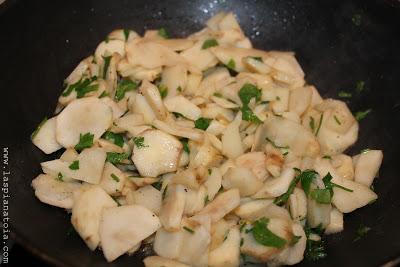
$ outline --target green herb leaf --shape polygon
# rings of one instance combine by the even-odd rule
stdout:
[[[245,83],[241,88],[238,93],[239,97],[241,100],[243,105],[248,105],[251,99],[253,98],[257,99],[256,100],[257,103],[261,98],[261,90],[256,87],[255,85],[249,83]]]
[[[309,196],[311,184],[314,180],[318,174],[316,171],[312,170],[304,170],[300,175],[300,179],[302,187],[307,196],[308,194]]]
[[[165,199],[168,188],[168,185],[165,186],[167,187],[165,187],[163,192],[162,195],[162,200],[164,200]]]
[[[207,194],[204,199],[204,205],[207,205],[209,201],[209,197]]]
[[[118,176],[117,176],[113,173],[110,175],[112,179],[116,182],[119,182],[120,180]]]
[[[371,150],[368,148],[364,148],[366,149],[362,149],[360,152],[360,154],[363,154],[368,152]]]
[[[338,96],[342,98],[351,98],[352,96],[353,95],[349,92],[343,91],[339,91]]]
[[[106,97],[109,96],[109,93],[105,91],[103,91],[99,97],[100,98]]]
[[[247,105],[243,105],[242,109],[241,107],[242,115],[242,119],[246,121],[248,121],[257,124],[262,124],[262,122],[253,112]]]
[[[130,34],[130,30],[128,29],[123,29],[123,32],[125,40],[126,42],[128,39]]]
[[[339,119],[338,119],[336,115],[334,115],[334,118],[337,124],[338,123],[340,126],[341,124],[341,123]]]
[[[230,59],[226,65],[227,68],[233,70],[235,70],[236,65],[234,60],[232,59]]]
[[[63,176],[61,172],[59,172],[56,178],[56,180],[63,182]]]
[[[371,229],[371,228],[362,224],[360,224],[357,230],[356,235],[357,235],[355,239],[352,241],[355,242],[359,240],[365,236]]]
[[[146,147],[148,147],[148,145],[145,145],[144,142],[144,137],[140,136],[136,136],[138,137],[133,137],[132,139],[135,145],[138,149]]]
[[[171,38],[170,37],[167,31],[164,27],[163,27],[159,29],[158,32],[159,36],[160,36],[165,39]]]
[[[102,56],[102,57],[104,61],[103,70],[102,75],[103,79],[106,79],[107,75],[107,73],[110,63],[110,59],[111,61],[112,56]]]
[[[77,152],[81,151],[86,148],[90,148],[93,144],[94,134],[92,134],[89,132],[85,134],[84,135],[80,134],[80,138],[78,143],[75,147],[75,150],[79,151]]]
[[[365,82],[363,81],[358,81],[356,84],[356,89],[355,89],[357,93],[361,93],[365,88]]]
[[[332,197],[331,192],[329,189],[325,188],[326,189],[316,189],[312,190],[310,195],[317,203],[326,204],[330,204],[331,202]]]
[[[92,82],[96,81],[98,77],[94,76],[86,79],[82,79],[73,84],[69,85],[64,91],[61,95],[65,97],[68,96],[75,90],[77,94],[77,98],[81,98],[85,96],[89,92],[98,90],[98,84],[92,84]]]
[[[361,20],[362,18],[360,14],[354,14],[352,18],[352,21],[354,25],[359,26],[361,25]]]
[[[33,140],[36,136],[40,130],[41,128],[47,121],[48,120],[46,116],[39,124],[32,134],[31,135],[31,140]]]
[[[117,86],[114,99],[118,102],[119,101],[123,99],[126,93],[126,92],[134,90],[136,90],[138,87],[139,86],[137,82],[125,78],[120,81]]]
[[[208,39],[206,40],[205,40],[202,46],[202,49],[207,49],[211,47],[218,46],[218,43],[216,39]]]
[[[328,255],[327,254],[325,250],[324,241],[322,240],[316,241],[309,239],[310,235],[313,234],[320,234],[320,229],[311,229],[307,224],[304,229],[307,237],[305,254],[304,254],[306,259],[309,260],[314,261],[319,260],[324,258]]]
[[[118,164],[122,161],[128,158],[129,155],[125,153],[119,153],[111,152],[107,152],[107,154],[106,161],[107,161],[114,164]]]
[[[116,202],[118,206],[121,206],[121,204],[118,200],[116,196],[111,196],[112,199]]]
[[[79,161],[77,160],[75,161],[73,161],[69,166],[70,169],[73,170],[78,170],[79,168]]]
[[[314,118],[310,116],[310,118],[309,125],[313,133],[315,132],[315,122]]]
[[[355,117],[357,121],[359,121],[365,118],[372,110],[373,109],[368,109],[364,111],[360,111],[356,112]]]
[[[192,234],[196,233],[195,232],[194,230],[188,227],[184,226],[183,225],[183,229]]]
[[[218,97],[220,97],[221,99],[222,95],[222,94],[218,92],[216,92],[212,95]]]
[[[103,135],[102,138],[103,138],[111,142],[120,147],[123,147],[124,143],[124,140],[122,135],[120,134],[114,133],[110,131],[106,131]]]
[[[265,140],[270,143],[271,143],[272,146],[279,149],[289,149],[289,146],[279,146],[275,144],[272,140],[267,137],[266,136]]]
[[[213,119],[205,118],[202,117],[198,119],[195,122],[195,128],[200,129],[205,131],[209,126],[212,120]]]
[[[190,154],[190,149],[188,143],[188,138],[183,138],[181,139],[180,140],[181,144],[182,142],[183,148],[183,149],[186,153]]]
[[[285,205],[287,202],[290,196],[293,192],[298,182],[300,181],[301,175],[296,175],[290,184],[288,188],[287,192],[282,195],[278,197],[274,200],[274,204],[281,206]]]
[[[156,189],[160,191],[162,187],[162,180],[161,179],[156,182],[152,184],[151,185]]]
[[[325,155],[321,158],[326,159],[332,159],[332,157],[328,155]]]
[[[164,99],[168,94],[168,87],[162,84],[161,83],[158,87],[159,92],[162,99]]]
[[[172,113],[175,117],[176,118],[184,118],[186,117],[182,114],[178,112],[172,112]]]
[[[251,58],[260,62],[263,62],[262,57],[251,57]]]
[[[177,89],[178,92],[182,92],[182,90],[183,90],[181,86],[178,86]]]
[[[269,221],[270,220],[264,217],[253,223],[252,233],[255,240],[259,243],[265,246],[273,247],[277,248],[281,248],[286,245],[286,240],[282,238],[270,231],[267,227]]]
[[[315,133],[315,136],[317,136],[321,127],[323,119],[323,115],[325,114],[321,113],[318,127]]]
[[[293,235],[293,236],[290,242],[290,246],[292,246],[298,243],[298,242],[301,238],[301,236],[299,236]]]

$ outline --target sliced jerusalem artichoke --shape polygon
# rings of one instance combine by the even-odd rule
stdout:
[[[241,138],[239,132],[239,127],[242,121],[242,114],[243,113],[239,112],[238,113],[233,121],[227,126],[222,135],[221,142],[222,140],[222,153],[229,158],[230,158],[234,159],[243,154],[243,150]]]
[[[226,68],[218,67],[214,69],[213,68],[212,72],[206,75],[201,82],[196,93],[197,96],[208,97],[209,97],[220,90],[220,89],[225,87],[235,81],[235,79],[234,78],[230,76],[229,72]]]
[[[287,191],[290,184],[291,183],[295,176],[295,171],[291,168],[287,168],[282,171],[280,177],[275,178],[271,178],[271,179],[266,181],[262,187],[258,187],[259,191],[258,189],[257,193],[252,197],[257,198],[272,198],[277,197],[283,194]]]
[[[104,97],[100,100],[112,109],[113,117],[114,120],[119,118],[126,112],[123,109],[109,97]]]
[[[198,179],[197,174],[195,170],[191,168],[185,170],[179,171],[173,175],[171,179],[171,183],[178,184],[180,184],[187,187],[192,189],[197,190],[200,186]]]
[[[253,195],[255,193],[264,185],[253,173],[250,169],[246,168],[237,167],[235,168],[231,168],[225,173],[223,177],[222,184],[225,189],[237,188],[239,190],[241,197]]]
[[[205,205],[205,201],[207,197],[207,193],[205,188],[206,187],[202,186],[197,190],[189,189],[187,189],[186,196],[184,214],[187,216],[191,216],[196,213],[200,211]]]
[[[181,142],[172,136],[159,130],[148,130],[133,139],[135,144],[133,151],[132,159],[136,167],[141,175],[144,176],[156,177],[161,174],[176,171],[181,152],[182,152],[182,146]]]
[[[302,226],[298,223],[294,223],[293,225],[292,223],[292,229],[293,235],[299,238],[295,244],[289,246],[277,255],[277,257],[274,257],[271,263],[274,263],[278,265],[293,265],[298,263],[302,261],[304,257],[304,252],[306,248],[307,238],[304,231]]]
[[[214,166],[218,164],[222,159],[222,157],[218,150],[213,147],[208,140],[208,138],[205,138],[203,143],[194,149],[191,150],[193,150],[190,154],[190,162],[189,166],[193,168],[204,167]]]
[[[355,168],[354,178],[355,182],[369,186],[372,184],[374,179],[377,175],[383,159],[383,154],[381,150],[369,150],[360,154],[354,164]]]
[[[344,227],[343,218],[343,213],[342,213],[335,208],[333,208],[330,213],[330,222],[327,226],[324,233],[326,234],[330,234],[337,233],[343,231]]]
[[[143,81],[141,87],[139,88],[139,92],[144,96],[146,100],[152,108],[154,112],[154,113],[158,119],[163,120],[165,119],[167,115],[167,111],[165,107],[159,91],[157,87],[149,82],[147,81]]]
[[[244,57],[242,60],[245,67],[246,68],[253,72],[259,73],[262,74],[268,74],[270,71],[271,73],[271,67],[267,65],[261,61],[252,57]]]
[[[69,162],[73,162],[78,156],[78,155],[77,151],[73,148],[69,148],[64,151],[64,153],[60,156],[60,160]]]
[[[56,137],[56,117],[53,117],[53,118],[46,120],[39,125],[37,129],[32,136],[32,141],[34,145],[41,149],[44,153],[49,154],[50,154],[60,149],[62,146],[57,142]]]
[[[198,142],[202,141],[203,137],[203,132],[201,131],[202,130],[185,127],[180,126],[176,123],[172,121],[168,121],[168,123],[163,121],[157,119],[152,122],[153,126],[163,131],[172,135],[178,136],[190,139]]]
[[[155,236],[155,239],[153,247],[154,250],[159,256],[171,259],[177,259],[179,256],[181,252],[181,248],[183,244],[183,239],[184,235],[182,230],[173,232],[169,232],[164,229],[165,228],[159,228]]]
[[[135,204],[140,205],[145,207],[157,215],[159,214],[161,209],[162,203],[162,193],[151,185],[147,185],[134,191],[133,191],[128,194],[127,199],[128,204]]]
[[[114,40],[114,39],[123,41],[128,42],[140,36],[134,31],[127,29],[117,29],[108,34],[108,40]]]
[[[80,62],[65,80],[66,83],[70,85],[71,84],[73,84],[79,81],[87,70],[88,70],[90,64],[93,59],[93,57],[91,56],[87,58],[86,58]]]
[[[305,86],[305,87],[296,88],[296,89],[290,91],[289,110],[296,113],[300,116],[306,111],[309,106],[311,102],[312,94],[312,90],[309,86]]]
[[[163,70],[161,77],[161,84],[167,87],[168,91],[167,98],[175,96],[179,94],[179,90],[182,91],[186,88],[187,80],[187,73],[188,71],[186,67],[182,64],[178,64],[178,65],[167,67]]]
[[[211,172],[208,177],[205,183],[204,184],[207,190],[207,196],[209,201],[212,201],[220,189],[221,187],[222,175],[219,169],[217,168],[210,168]]]
[[[126,56],[125,55],[125,42],[121,40],[113,39],[115,40],[108,40],[108,42],[104,41],[100,43],[96,49],[95,53],[95,57],[97,62],[102,62],[103,60],[103,56],[108,56],[114,54],[112,53],[117,53],[122,57]]]
[[[177,95],[179,96],[174,96],[164,100],[165,107],[167,108],[169,112],[176,112],[181,114],[185,117],[191,120],[196,120],[200,118],[201,116],[201,109],[199,108],[186,98],[181,95]]]
[[[217,58],[213,55],[209,49],[202,49],[202,46],[205,40],[201,40],[197,41],[191,48],[186,49],[179,54],[191,65],[195,68],[197,68],[200,72],[205,70],[216,65],[218,62]]]
[[[107,261],[110,262],[114,260],[129,250],[135,245],[154,233],[161,225],[157,216],[145,207],[138,205],[130,205],[126,206],[116,207],[105,209],[103,212],[99,230],[102,250]]]
[[[106,162],[104,166],[104,167],[101,180],[99,185],[109,194],[112,195],[120,194],[124,186],[125,181],[126,179],[125,174],[111,163],[107,162]]]
[[[73,205],[73,196],[74,192],[80,188],[82,184],[75,182],[64,182],[62,179],[62,175],[55,177],[45,174],[41,174],[32,181],[32,187],[34,188],[36,197],[42,202],[51,205],[58,207],[67,209],[71,209]]]
[[[160,214],[160,220],[164,228],[168,231],[177,231],[180,229],[182,217],[184,211],[185,205],[185,199],[186,199],[184,187],[181,185],[168,186],[166,197],[163,204]]]
[[[194,217],[207,215],[210,216],[212,222],[216,222],[222,218],[231,211],[237,207],[240,203],[240,195],[238,189],[230,189],[216,196],[216,198],[205,206],[201,211],[194,216]]]
[[[255,175],[260,181],[264,181],[267,178],[268,174],[266,168],[266,157],[264,153],[262,152],[250,152],[242,155],[237,158],[236,158],[235,162],[238,167],[250,168]]]
[[[239,266],[240,262],[240,233],[238,227],[234,227],[229,229],[226,235],[226,239],[221,245],[210,252],[208,262],[208,266],[213,267],[235,267]]]
[[[123,116],[115,121],[115,125],[125,131],[127,131],[131,134],[134,134],[136,129],[137,129],[137,126],[141,126],[145,124],[145,122],[144,118],[142,114],[132,113],[128,113]]]
[[[331,157],[332,159],[332,164],[336,171],[338,175],[339,175],[343,178],[351,180],[354,180],[354,172],[353,161],[351,157],[344,154],[340,154]]]
[[[307,198],[303,190],[298,188],[295,188],[293,192],[290,196],[288,202],[288,206],[292,217],[294,221],[300,221],[306,218],[307,212]]]
[[[331,204],[323,204],[319,203],[314,199],[309,196],[308,195],[307,204],[307,221],[309,225],[313,228],[321,226],[322,228],[326,228],[330,223],[330,213],[332,208]]]
[[[273,200],[271,199],[262,199],[258,200],[253,200],[242,204],[238,207],[234,211],[236,215],[245,220],[253,221],[258,219],[266,215],[267,209],[273,202]]]
[[[74,227],[81,237],[86,243],[91,250],[93,250],[98,246],[100,241],[99,228],[102,213],[104,208],[116,207],[117,203],[99,186],[91,186],[76,197],[73,204],[71,222]]]
[[[93,141],[95,141],[109,128],[112,123],[112,110],[98,98],[89,97],[78,99],[72,102],[57,116],[56,123],[56,136],[57,142],[66,148],[75,146],[79,141],[80,135],[83,134],[90,133],[94,135]]]
[[[191,267],[188,265],[184,264],[177,261],[166,258],[161,257],[157,256],[148,256],[150,257],[146,257],[143,261],[145,265],[145,267],[161,267],[159,266],[168,267]]]

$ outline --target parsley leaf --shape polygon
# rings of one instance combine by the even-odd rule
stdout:
[[[219,45],[216,39],[208,39],[206,40],[205,40],[202,46],[203,51],[205,49],[207,49],[211,47],[217,46]]]
[[[158,32],[159,36],[163,37],[162,38],[166,39],[170,38],[169,34],[165,28],[163,27],[159,29]]]
[[[73,161],[69,166],[70,169],[73,170],[78,170],[79,168],[79,161],[77,160],[75,161]]]
[[[63,182],[63,176],[61,172],[59,172],[56,178],[56,180]]]
[[[257,242],[265,246],[273,247],[277,248],[281,248],[286,245],[286,240],[282,238],[270,231],[267,227],[269,221],[270,220],[264,217],[253,223],[253,227],[251,231],[254,238]]]
[[[222,94],[218,92],[216,92],[212,95],[220,98],[222,97]]]
[[[352,21],[354,25],[359,26],[361,25],[361,18],[362,18],[360,14],[354,14],[352,18]]]
[[[315,132],[315,121],[313,117],[311,115],[310,118],[309,125],[313,133]]]
[[[298,243],[298,242],[301,238],[301,236],[293,235],[292,240],[291,238],[290,245],[292,246]]]
[[[258,101],[261,99],[261,90],[256,87],[255,85],[249,83],[245,83],[240,89],[238,94],[243,104],[244,105],[248,105],[251,99],[254,98]]]
[[[46,116],[39,124],[32,134],[31,135],[31,139],[34,139],[40,130],[41,128],[47,121],[48,120]]]
[[[167,184],[163,191],[162,196],[162,200],[164,200],[165,199],[168,188],[168,186]]]
[[[85,96],[88,93],[92,91],[96,91],[100,85],[96,84],[92,84],[92,82],[96,81],[98,77],[94,76],[86,79],[82,79],[73,84],[69,85],[64,91],[61,95],[65,97],[69,95],[75,90],[77,94],[77,98],[81,98]]]
[[[154,188],[160,191],[162,187],[162,180],[161,179],[159,180],[158,181],[151,184]]]
[[[119,182],[120,180],[118,176],[117,176],[113,173],[110,175],[112,179],[116,182]]]
[[[123,29],[123,32],[125,40],[126,42],[128,39],[130,34],[130,30],[128,29]]]
[[[212,120],[213,119],[205,118],[202,117],[198,119],[195,122],[195,128],[203,130],[205,130],[209,127],[210,123]]]
[[[168,87],[162,84],[161,83],[158,87],[159,92],[162,99],[164,99],[168,94]]]
[[[333,187],[336,187],[349,192],[353,192],[353,190],[347,188],[332,182],[331,181],[333,178],[329,172],[328,172],[326,176],[322,179],[326,189],[327,188],[331,191],[332,197],[333,195]]]
[[[129,79],[122,79],[118,84],[116,90],[114,99],[118,102],[119,101],[124,98],[126,92],[134,90],[138,88],[138,83]]]
[[[136,136],[138,137],[133,137],[132,139],[135,145],[138,149],[146,147],[148,147],[148,145],[145,145],[144,142],[144,137],[140,136]]]
[[[184,226],[183,225],[183,229],[192,234],[196,233],[195,232],[194,230],[188,227]]]
[[[325,204],[329,204],[331,203],[332,195],[329,189],[325,188],[326,189],[317,189],[319,188],[312,190],[310,196],[318,203]]]
[[[360,93],[365,89],[365,82],[363,81],[358,81],[356,84],[356,90],[359,94]]]
[[[100,98],[106,97],[109,96],[109,93],[105,91],[103,91],[99,97]]]
[[[272,146],[279,149],[289,149],[289,146],[279,146],[275,144],[272,140],[267,137],[266,136],[265,140],[270,143],[271,143]]]
[[[373,109],[368,109],[364,111],[360,111],[356,112],[355,117],[357,121],[359,121],[365,118],[372,110]]]
[[[106,140],[110,141],[116,145],[120,147],[123,147],[124,143],[124,140],[122,135],[120,134],[114,133],[110,131],[106,131],[103,135],[102,138],[106,139]]]
[[[209,200],[209,196],[207,194],[204,199],[204,206],[208,204]]]
[[[75,147],[75,150],[80,151],[81,151],[86,148],[90,148],[93,144],[94,134],[92,134],[89,132],[85,134],[84,135],[80,134],[80,138],[78,143]]]
[[[301,176],[300,179],[302,187],[306,195],[309,195],[310,191],[311,184],[315,178],[318,173],[316,171],[312,170],[305,170],[299,175]]]
[[[226,65],[227,68],[233,70],[235,70],[236,65],[234,60],[231,58]]]
[[[111,152],[107,152],[106,162],[107,161],[111,163],[116,164],[117,164],[124,160],[128,158],[129,155],[125,153],[119,153]]]
[[[104,61],[103,70],[102,75],[103,79],[106,79],[108,69],[110,64],[110,59],[111,61],[112,56],[102,56],[102,57]]]
[[[287,192],[282,195],[278,197],[274,200],[274,204],[281,206],[282,206],[287,203],[288,200],[290,196],[293,192],[298,182],[300,181],[301,175],[296,175],[290,184],[288,188]]]
[[[262,122],[253,112],[247,105],[244,105],[241,110],[242,112],[242,118],[243,120],[251,122],[257,124],[261,124]]]
[[[358,228],[356,233],[357,235],[355,239],[352,241],[355,242],[359,240],[365,236],[371,229],[371,228],[362,224],[360,224]]]
[[[321,127],[323,119],[323,115],[325,114],[321,113],[318,127],[315,133],[315,136],[317,136]]]
[[[116,202],[118,206],[121,206],[121,204],[118,200],[116,196],[111,196],[112,199]]]
[[[307,224],[304,229],[307,237],[305,254],[304,255],[307,260],[315,261],[321,259],[326,258],[327,254],[325,250],[324,241],[322,240],[316,241],[309,238],[311,234],[320,234],[320,231],[317,229],[311,229]]]
[[[351,98],[352,96],[353,95],[349,92],[343,91],[339,91],[338,96],[342,98]]]
[[[332,159],[332,157],[328,155],[325,155],[321,158],[326,159]]]
[[[188,143],[188,138],[183,138],[181,139],[180,140],[181,144],[182,142],[183,148],[183,149],[186,153],[190,154],[190,149]]]
[[[334,118],[337,124],[338,123],[340,126],[341,124],[341,123],[339,119],[338,119],[336,115],[334,115]]]

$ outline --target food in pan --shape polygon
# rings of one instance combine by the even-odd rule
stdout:
[[[47,155],[63,149],[59,158],[41,163],[43,172],[31,182],[39,201],[71,211],[71,223],[91,251],[100,247],[107,261],[111,262],[126,253],[132,254],[143,246],[151,246],[156,256],[145,257],[144,264],[149,267],[172,266],[239,266],[242,262],[267,263],[273,265],[293,265],[306,258],[317,259],[326,256],[320,235],[338,233],[344,229],[344,215],[375,201],[378,195],[371,188],[384,156],[380,150],[365,150],[351,157],[343,152],[357,141],[359,124],[344,101],[322,98],[315,87],[306,83],[304,73],[292,52],[265,51],[254,49],[232,13],[219,13],[206,22],[206,28],[185,38],[171,38],[165,29],[147,30],[143,37],[131,30],[114,30],[97,47],[94,54],[82,60],[65,81],[65,88],[60,96],[54,117],[44,120],[32,135],[32,142]]]

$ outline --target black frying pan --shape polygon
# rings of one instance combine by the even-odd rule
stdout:
[[[4,166],[11,171],[9,186],[11,198],[10,213],[13,236],[18,242],[53,265],[66,266],[142,266],[140,255],[130,257],[124,256],[108,265],[99,251],[92,253],[76,234],[68,235],[70,227],[69,216],[62,210],[40,203],[34,196],[29,182],[40,172],[39,162],[49,159],[31,144],[29,135],[44,116],[51,116],[62,87],[62,81],[82,58],[88,56],[110,31],[116,28],[129,28],[143,34],[143,29],[166,27],[173,36],[183,36],[202,28],[204,21],[220,10],[231,10],[236,13],[244,30],[258,49],[294,50],[306,74],[306,80],[317,87],[324,97],[336,97],[339,90],[352,90],[354,97],[348,102],[352,111],[370,109],[374,110],[361,123],[359,141],[348,153],[354,154],[364,147],[384,149],[384,162],[375,185],[379,198],[376,203],[345,216],[345,232],[327,237],[329,257],[316,263],[304,262],[300,266],[378,266],[400,255],[400,186],[399,167],[400,83],[400,20],[399,1],[305,1],[231,1],[227,0],[121,1],[7,1],[0,8],[0,80],[3,126],[1,132],[2,147],[9,147],[9,166]],[[360,222],[373,229],[361,241],[353,242]],[[358,95],[355,89],[357,81],[365,81],[365,90]]]

